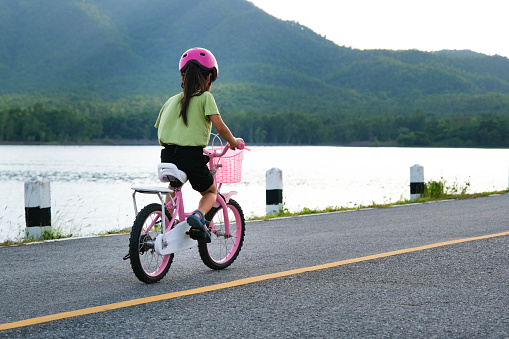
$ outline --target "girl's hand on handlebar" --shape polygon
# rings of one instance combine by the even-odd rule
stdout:
[[[230,149],[234,150],[238,148],[239,149],[243,149],[245,145],[245,143],[243,139],[241,138],[235,138],[236,142],[235,144],[230,144]]]

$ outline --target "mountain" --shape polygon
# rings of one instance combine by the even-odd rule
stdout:
[[[509,94],[509,62],[507,58],[462,51],[423,52],[417,51],[357,50],[337,45],[298,23],[276,19],[245,0],[88,0],[64,1],[58,0],[0,0],[0,103],[25,102],[41,96],[76,100],[135,101],[141,97],[154,99],[154,107],[160,106],[162,99],[181,89],[177,64],[181,53],[190,47],[199,46],[212,50],[219,62],[220,76],[212,89],[221,110],[268,113],[295,111],[332,116],[363,113],[392,112],[399,114],[412,113],[418,108],[433,114],[477,113],[508,109],[499,105]]]

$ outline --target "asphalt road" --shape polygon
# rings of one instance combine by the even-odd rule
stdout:
[[[236,262],[224,271],[212,271],[202,264],[196,249],[178,253],[168,274],[159,284],[146,285],[138,281],[132,272],[128,261],[121,260],[127,251],[128,235],[81,239],[0,248],[0,329],[6,324],[49,315],[186,290],[269,274],[380,254],[377,258],[301,273],[274,278],[153,302],[31,325],[0,330],[0,338],[136,338],[144,336],[171,338],[438,338],[509,338],[509,235],[502,235],[388,256],[383,253],[455,240],[509,232],[509,194],[478,199],[409,205],[384,209],[372,209],[248,223],[244,247]]]

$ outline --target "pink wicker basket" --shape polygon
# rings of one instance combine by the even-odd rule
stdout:
[[[243,155],[243,150],[234,150],[228,149],[225,155],[219,158],[213,158],[214,169],[219,163],[219,166],[216,171],[215,177],[216,183],[237,183],[241,181],[241,174]],[[219,148],[218,151],[222,151]]]

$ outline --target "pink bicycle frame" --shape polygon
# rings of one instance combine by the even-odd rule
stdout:
[[[169,211],[178,212],[173,214],[170,224],[165,226],[164,233],[168,232],[172,228],[168,225],[173,225],[178,215],[179,220],[183,221],[191,214],[184,211],[183,197],[181,188],[174,188],[175,198],[168,194],[170,201],[166,203],[166,207]],[[215,207],[221,206],[223,211],[226,237],[230,235],[229,220],[228,215],[227,204],[230,198],[238,192],[233,191],[223,194],[219,194],[222,184],[223,183],[218,183],[218,197],[214,206]],[[213,162],[213,158],[220,157],[227,153],[230,144],[227,144],[222,151],[202,149],[205,155],[209,156],[210,160],[208,164],[209,169],[212,171],[215,180],[215,170]],[[238,149],[244,149],[244,144],[239,144]],[[212,232],[216,231],[212,223]]]

